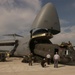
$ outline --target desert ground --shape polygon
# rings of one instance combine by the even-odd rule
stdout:
[[[52,64],[48,65],[44,68],[41,67],[40,63],[33,63],[33,66],[29,66],[28,63],[24,63],[20,62],[22,61],[22,58],[17,58],[13,57],[6,60],[8,61],[5,62],[0,62],[0,75],[75,75],[75,64],[71,65],[67,65],[59,64],[59,67],[58,68],[54,68],[54,64]]]

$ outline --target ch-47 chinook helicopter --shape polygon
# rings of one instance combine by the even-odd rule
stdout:
[[[13,45],[14,47],[11,51],[11,53],[10,51],[11,56],[22,56],[27,55],[31,52],[32,52],[34,56],[45,57],[49,52],[53,60],[53,57],[55,53],[55,52],[59,52],[58,53],[60,56],[60,60],[61,58],[60,62],[64,63],[68,63],[69,61],[74,60],[75,56],[75,51],[72,47],[68,47],[67,45],[66,49],[64,44],[64,46],[60,46],[56,44],[54,44],[49,40],[54,37],[52,36],[55,35],[59,33],[60,33],[60,25],[58,15],[56,11],[56,9],[53,5],[52,3],[47,3],[40,11],[36,17],[32,25],[32,27],[30,31],[30,35],[28,38],[28,35],[25,39],[25,37],[20,40],[16,40],[13,42],[7,42],[4,44],[5,43],[0,43],[1,47],[2,45],[6,46],[9,45]],[[68,49],[68,53],[67,55],[67,51]]]

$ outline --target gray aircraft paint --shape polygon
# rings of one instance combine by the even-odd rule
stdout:
[[[49,3],[45,5],[40,11],[36,17],[32,25],[32,30],[36,28],[47,29],[52,29],[58,31],[57,33],[61,32],[60,31],[60,25],[57,12],[55,8],[52,3]]]
[[[28,36],[24,37],[23,39],[19,40],[19,44],[14,54],[16,56],[21,56],[28,55],[30,53],[29,46],[29,41],[30,37]]]
[[[48,53],[50,52],[51,57],[53,57],[55,52],[57,51],[60,55],[61,56],[61,60],[60,61],[64,63],[69,62],[73,60],[75,60],[75,51],[72,47],[68,47],[69,53],[69,55],[65,57],[65,54],[66,48],[63,49],[62,46],[60,50],[57,49],[59,49],[59,45],[55,45],[51,43],[53,42],[49,42],[49,39],[51,39],[46,37],[50,35],[48,35],[42,36],[43,33],[47,34],[51,32],[52,35],[58,34],[60,31],[60,26],[58,17],[55,7],[54,8],[53,4],[49,3],[45,5],[39,13],[35,19],[32,25],[32,30],[31,28],[30,32],[32,35],[32,36],[30,39],[30,36],[25,37],[22,39],[17,41],[20,41],[16,43],[18,44],[14,47],[16,49],[11,51],[16,57],[17,56],[22,56],[27,55],[31,52],[36,55],[45,57],[47,54]],[[45,32],[44,31],[42,29],[48,30]],[[43,32],[37,30],[40,29],[42,30],[42,31]],[[35,36],[37,37],[32,38],[34,36]],[[40,33],[41,32],[41,35],[39,35]],[[31,32],[35,31],[34,32],[34,33]],[[15,50],[13,51],[15,52],[12,52],[12,51]],[[38,37],[36,36],[38,35]],[[34,34],[35,32],[35,35]]]
[[[51,27],[53,31],[54,30],[58,32],[54,34],[56,34],[60,32],[60,26],[58,17],[55,7],[54,8],[53,4],[49,3],[45,5],[38,14],[33,23],[32,26],[31,30],[35,28],[38,29],[38,28],[43,29],[51,29]],[[14,54],[16,56],[21,56],[28,55],[30,53],[29,44],[30,39],[31,40],[30,36],[26,36],[28,37],[24,37],[23,39],[19,40],[18,44],[19,44],[16,49],[16,50]],[[52,34],[53,34],[53,33],[52,32]],[[47,37],[47,36],[46,35],[46,37]]]
[[[36,28],[36,29],[40,28],[41,29],[51,29],[52,27],[52,29],[57,31],[56,35],[57,34],[60,32],[60,25],[57,13],[55,8],[52,3],[47,3],[41,10],[36,17],[32,25],[32,26],[31,30]],[[29,46],[29,42],[30,38],[28,36],[27,38],[23,38],[23,39],[19,41],[19,44],[14,54],[14,55],[19,56],[28,55],[30,52]]]

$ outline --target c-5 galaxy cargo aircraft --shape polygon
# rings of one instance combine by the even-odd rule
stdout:
[[[60,62],[66,63],[72,60],[75,60],[74,57],[75,59],[75,50],[72,48],[67,46],[66,49],[63,45],[63,47],[56,44],[51,44],[53,43],[49,40],[52,38],[53,38],[53,36],[59,33],[60,33],[60,25],[58,15],[56,9],[53,5],[52,3],[47,3],[40,11],[36,17],[32,25],[30,32],[30,36],[27,36],[25,39],[25,37],[20,40],[16,40],[13,42],[8,43],[8,42],[4,44],[5,43],[0,43],[0,45],[12,45],[15,47],[11,50],[10,54],[13,56],[21,56],[28,55],[31,51],[35,57],[35,55],[36,55],[40,57],[45,57],[49,52],[53,60],[53,57],[55,53],[55,52],[59,52],[58,53],[60,56],[60,60],[61,58]]]

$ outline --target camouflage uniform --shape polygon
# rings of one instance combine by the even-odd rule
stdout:
[[[45,62],[46,64],[46,59],[44,58],[41,62],[41,66],[44,67],[46,66]]]
[[[29,55],[29,66],[33,66],[32,65],[33,58],[32,60],[33,57],[33,54],[31,52]]]

